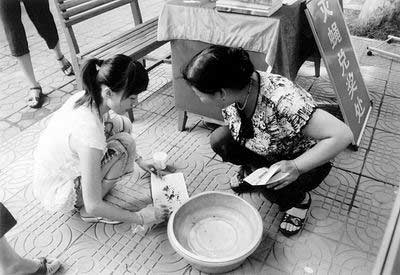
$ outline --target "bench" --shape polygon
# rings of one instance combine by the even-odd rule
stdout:
[[[104,59],[111,57],[116,54],[124,54],[130,56],[136,60],[141,59],[154,50],[166,43],[165,41],[157,41],[157,31],[158,17],[154,18],[147,21],[143,22],[139,7],[138,0],[54,0],[66,38],[71,55],[71,62],[75,73],[78,89],[82,89],[82,85],[80,77],[80,68],[83,62],[87,58],[94,57]],[[75,35],[73,30],[73,26],[84,21],[112,10],[129,4],[133,16],[134,26],[129,30],[103,43],[85,51],[81,52]],[[130,119],[133,120],[133,114],[130,110],[129,115]],[[155,67],[152,65],[149,70]]]

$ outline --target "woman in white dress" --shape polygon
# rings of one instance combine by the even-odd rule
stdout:
[[[65,103],[50,119],[47,127],[41,135],[35,154],[34,177],[33,184],[34,194],[48,211],[69,211],[79,208],[82,219],[88,222],[96,222],[113,223],[126,222],[140,225],[162,221],[168,215],[168,211],[165,207],[161,209],[149,206],[137,212],[131,212],[108,203],[102,199],[122,176],[133,171],[135,161],[143,169],[149,171],[154,168],[152,164],[144,162],[136,152],[135,142],[130,133],[131,129],[131,123],[126,117],[120,116],[132,107],[139,93],[145,90],[148,84],[148,74],[141,64],[124,55],[117,55],[107,60],[92,59],[88,60],[82,69],[82,82],[85,90],[72,96]],[[113,111],[114,115],[109,115],[109,110]]]

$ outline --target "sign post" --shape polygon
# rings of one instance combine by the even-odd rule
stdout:
[[[345,23],[342,11],[337,0],[308,0],[307,4],[306,15],[314,35],[317,44],[337,96],[340,108],[346,123],[352,130],[354,137],[354,145],[358,147],[369,116],[372,109],[372,102],[360,71],[360,67],[351,42],[349,31]]]

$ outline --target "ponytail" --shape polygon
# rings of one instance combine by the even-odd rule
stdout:
[[[96,58],[88,59],[84,64],[81,73],[81,78],[84,90],[85,90],[85,94],[75,103],[75,107],[78,107],[87,104],[91,106],[95,105],[98,109],[102,102],[101,89],[101,84],[98,80],[98,75],[100,68],[104,61]]]
[[[126,79],[124,90],[129,92],[125,93],[125,96],[128,96],[132,94],[136,95],[140,93],[142,91],[146,90],[148,85],[149,80],[148,73],[140,62],[133,60],[129,63],[128,67],[126,71],[126,75],[125,79]]]
[[[126,98],[132,95],[136,95],[145,90],[146,90],[149,81],[148,74],[142,64],[125,55],[117,54],[111,58],[104,60],[94,58],[86,61],[82,68],[82,73],[81,77],[85,94],[75,103],[75,107],[77,107],[85,104],[99,108],[103,99],[101,93],[101,85],[106,85],[113,93],[123,92],[122,98]]]

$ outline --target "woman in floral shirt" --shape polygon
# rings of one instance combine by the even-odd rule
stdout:
[[[213,149],[223,160],[242,166],[237,176],[231,180],[231,188],[237,192],[250,191],[255,188],[244,182],[243,178],[256,169],[276,165],[281,176],[278,180],[264,186],[259,189],[266,198],[272,202],[277,203],[285,214],[279,228],[284,235],[288,236],[298,233],[303,226],[311,201],[310,191],[317,187],[328,174],[332,166],[330,160],[349,145],[353,139],[352,132],[344,123],[328,113],[318,108],[310,94],[284,77],[255,70],[246,51],[240,48],[231,48],[220,46],[212,46],[195,55],[183,70],[183,77],[203,103],[210,103],[220,107],[227,126],[220,127],[212,133],[210,141]]]

